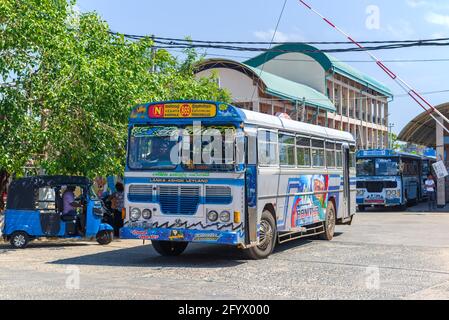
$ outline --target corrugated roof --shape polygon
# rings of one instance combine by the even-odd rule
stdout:
[[[398,137],[398,140],[416,144],[431,147],[436,147],[436,121],[430,116],[428,112],[423,112],[407,124],[400,133]],[[439,105],[435,108],[444,115],[449,117],[449,103]]]
[[[258,67],[271,60],[281,55],[294,52],[302,53],[312,58],[322,66],[324,70],[329,71],[333,70],[337,73],[349,78],[377,91],[385,96],[392,97],[393,95],[392,91],[384,84],[369,76],[328,54],[321,52],[318,48],[302,43],[296,43],[292,44],[287,44],[274,47],[271,50],[246,61],[244,63],[253,67]]]
[[[302,101],[304,98],[307,104],[321,108],[331,112],[335,112],[336,108],[329,99],[329,98],[313,88],[307,86],[261,70],[257,68],[245,65],[250,69],[258,76],[259,76],[264,83],[265,84],[267,93],[292,101]]]
[[[196,72],[198,72],[209,69],[220,68],[229,68],[250,74],[250,76],[259,78],[264,85],[267,93],[280,98],[294,102],[302,103],[304,99],[307,104],[331,112],[335,112],[336,108],[329,99],[329,98],[320,92],[308,86],[292,81],[262,70],[236,61],[225,59],[209,59],[201,62],[196,68]]]

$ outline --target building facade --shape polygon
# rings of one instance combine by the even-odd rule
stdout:
[[[387,86],[311,46],[304,44],[287,44],[275,47],[271,50],[242,63],[236,61],[224,59],[212,59],[203,61],[197,66],[196,73],[197,77],[209,77],[215,74],[221,88],[226,88],[231,93],[234,104],[241,107],[268,114],[287,113],[293,119],[349,132],[353,134],[360,149],[383,148],[388,148],[388,104],[393,96],[390,90]]]

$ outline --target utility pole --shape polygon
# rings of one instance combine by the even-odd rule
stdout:
[[[389,123],[389,141],[388,139],[389,145],[389,149],[392,149],[393,145],[392,147],[392,128],[396,125],[393,123]]]

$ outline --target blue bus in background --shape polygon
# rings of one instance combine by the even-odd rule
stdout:
[[[394,151],[395,150],[381,149],[379,150],[360,150],[357,154],[357,203],[359,211],[363,211],[368,207],[398,207],[403,209],[407,205],[416,203],[423,199],[423,165],[424,159],[422,156]]]

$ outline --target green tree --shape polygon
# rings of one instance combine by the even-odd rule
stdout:
[[[192,66],[201,58],[192,50],[187,51],[184,59],[177,59],[165,50],[152,50],[153,42],[148,38],[132,42],[119,35],[111,34],[108,25],[95,13],[78,13],[72,9],[76,1],[56,0],[1,0],[0,5],[0,152],[0,169],[20,174],[26,165],[44,169],[49,174],[77,174],[90,176],[116,174],[123,170],[125,151],[127,119],[132,106],[139,103],[172,99],[201,99],[229,101],[229,93],[219,88],[214,78],[195,80]]]

